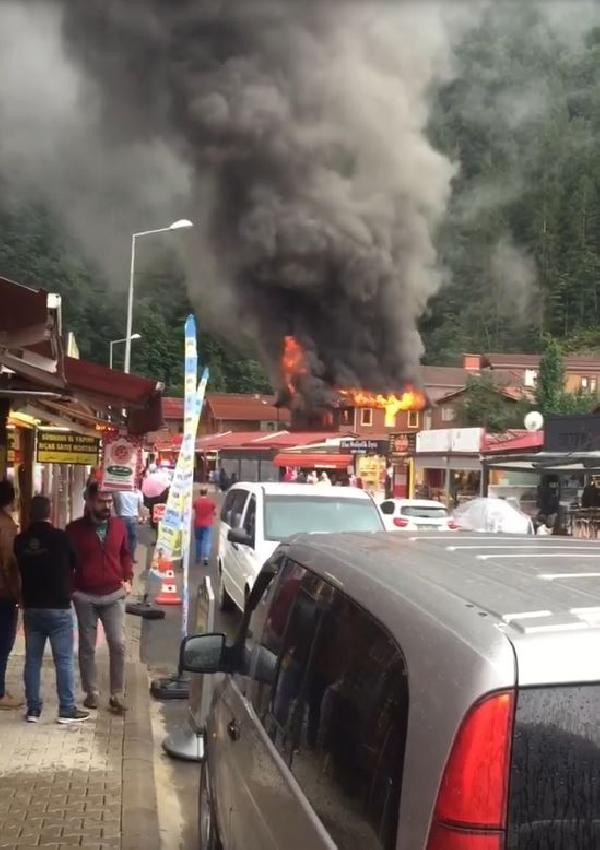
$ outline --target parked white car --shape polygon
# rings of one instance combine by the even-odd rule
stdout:
[[[385,499],[378,505],[386,531],[416,531],[426,529],[441,531],[452,531],[457,529],[458,525],[441,502],[430,500],[402,499]]]
[[[371,497],[361,489],[336,487],[326,488],[304,484],[260,482],[239,482],[228,491],[220,513],[218,558],[219,580],[219,600],[222,610],[230,607],[232,602],[243,611],[246,599],[262,566],[283,540],[300,533],[377,532],[385,530],[380,514]]]

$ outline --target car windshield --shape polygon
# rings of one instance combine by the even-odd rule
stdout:
[[[352,499],[346,498],[267,495],[265,499],[265,540],[278,541],[299,533],[371,532],[384,530],[376,506],[368,499]]]
[[[424,506],[406,505],[401,508],[402,515],[421,518],[443,518],[448,516],[446,509],[442,506]]]

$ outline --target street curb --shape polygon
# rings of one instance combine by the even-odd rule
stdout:
[[[126,697],[129,708],[124,724],[124,735],[122,773],[122,831],[121,850],[160,850],[160,840],[154,769],[153,740],[150,719],[150,706],[148,692],[148,678],[144,667],[138,662],[127,662],[127,676]]]
[[[154,746],[150,715],[149,683],[146,668],[139,658],[141,623],[139,618],[129,617],[127,626],[126,701],[129,708],[124,721],[122,776],[122,823],[121,850],[160,850],[160,835],[154,767]]]

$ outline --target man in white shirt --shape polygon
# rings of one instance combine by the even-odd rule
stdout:
[[[145,511],[143,493],[139,489],[132,491],[121,491],[114,494],[113,498],[116,515],[122,519],[126,526],[129,550],[134,564],[136,561],[135,555],[137,545],[139,520],[143,518]]]

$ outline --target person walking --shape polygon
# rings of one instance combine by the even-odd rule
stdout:
[[[14,547],[21,578],[21,595],[24,618],[26,653],[24,675],[27,704],[26,721],[32,723],[39,722],[43,705],[40,690],[41,669],[46,641],[50,641],[55,668],[59,711],[57,719],[58,724],[70,724],[83,722],[89,718],[89,712],[77,708],[74,695],[74,630],[71,603],[73,588],[73,578],[76,562],[74,550],[65,532],[51,524],[51,502],[47,497],[37,496],[32,499],[30,509],[30,524],[27,530],[16,536]]]
[[[86,515],[67,526],[66,531],[75,550],[76,560],[73,601],[79,624],[79,662],[82,685],[86,695],[84,706],[90,709],[98,709],[99,695],[96,650],[98,619],[102,623],[108,644],[110,663],[110,694],[109,707],[114,713],[123,714],[126,709],[124,701],[125,635],[125,598],[131,591],[133,573],[125,523],[119,518],[111,515],[113,501],[111,492],[100,489],[98,483],[92,483],[86,494]]]
[[[18,568],[14,552],[14,542],[18,529],[11,515],[14,506],[15,492],[13,484],[3,479],[0,483],[0,710],[18,709],[24,703],[6,691],[5,681],[8,659],[13,648],[16,636],[18,617],[18,605],[20,593],[20,584]]]
[[[129,548],[133,563],[137,563],[135,555],[137,546],[139,522],[144,518],[145,511],[144,498],[140,489],[132,491],[121,491],[115,494],[114,501],[116,515],[122,519],[127,529],[127,536]]]
[[[201,559],[206,567],[208,564],[211,551],[212,537],[212,529],[214,524],[216,513],[216,505],[214,501],[208,497],[208,493],[207,488],[201,487],[199,497],[193,502],[194,522],[195,550],[195,559],[197,563]]]
[[[218,477],[219,488],[222,492],[226,492],[230,485],[230,480],[224,467],[220,467]]]

